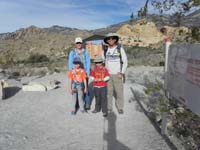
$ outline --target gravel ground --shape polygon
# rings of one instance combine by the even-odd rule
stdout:
[[[124,88],[125,94],[125,112],[123,115],[119,115],[115,109],[107,118],[103,118],[102,113],[94,114],[90,112],[82,114],[79,110],[76,116],[71,116],[69,113],[69,102],[70,96],[67,91],[67,80],[66,73],[61,73],[42,77],[43,78],[30,77],[23,78],[20,82],[12,80],[8,81],[16,87],[15,93],[12,93],[8,99],[0,101],[0,150],[80,150],[170,150],[170,148],[155,129],[148,119],[140,109],[136,102],[130,89],[131,82],[127,81]],[[61,81],[60,88],[45,92],[24,92],[19,89],[22,83],[25,83],[31,80],[37,81],[54,80]],[[135,70],[130,68],[129,68],[129,72]],[[94,102],[93,100],[92,109],[94,108]]]

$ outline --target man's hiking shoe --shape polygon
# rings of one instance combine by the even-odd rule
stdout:
[[[81,110],[81,113],[86,113],[86,111],[85,110]]]
[[[107,117],[108,114],[107,113],[103,113],[103,117]]]
[[[111,113],[113,111],[110,109],[108,109],[108,113]]]
[[[118,110],[119,115],[120,114],[123,114],[124,113],[123,109],[122,109]]]
[[[100,111],[94,110],[93,109],[92,113],[98,113]]]

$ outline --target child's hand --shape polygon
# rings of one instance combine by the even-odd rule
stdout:
[[[84,88],[84,93],[87,93],[87,88]]]
[[[103,80],[101,79],[95,79],[94,81],[98,82]]]
[[[69,92],[71,94],[73,94],[72,89],[70,87]]]

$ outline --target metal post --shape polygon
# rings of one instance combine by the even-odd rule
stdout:
[[[170,38],[166,38],[165,41],[165,70],[164,68],[165,74],[167,72],[168,68],[168,54],[169,50],[172,40]]]

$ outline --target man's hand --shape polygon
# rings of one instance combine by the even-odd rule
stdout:
[[[118,78],[123,78],[123,75],[125,74],[119,73],[118,72],[118,76],[117,74]]]

